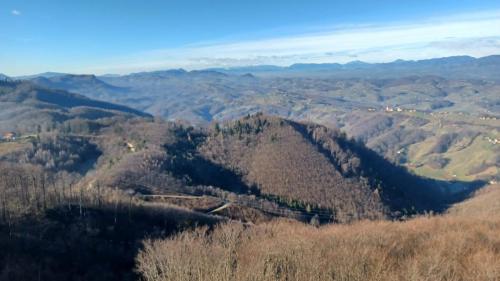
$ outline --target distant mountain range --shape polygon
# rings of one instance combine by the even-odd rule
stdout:
[[[210,69],[217,71],[230,74],[241,74],[250,73],[255,75],[290,76],[301,76],[305,75],[330,76],[345,78],[361,77],[366,78],[393,78],[411,75],[434,75],[449,78],[458,78],[491,79],[498,80],[500,71],[500,55],[494,55],[475,59],[477,58],[466,56],[460,56],[412,61],[399,60],[388,63],[367,63],[359,61],[355,61],[344,64],[333,63],[315,64],[294,64],[287,67],[283,67],[268,65],[263,65],[239,67],[227,68],[216,68]]]
[[[18,76],[13,78],[21,80],[26,80],[40,77],[49,78],[51,78],[59,76],[69,75],[69,73],[51,72],[43,72],[45,73],[41,73],[32,75]]]
[[[331,118],[325,115],[325,107],[334,107],[338,110],[347,111],[354,109],[363,109],[401,106],[417,110],[428,111],[444,110],[451,111],[463,111],[474,114],[499,115],[498,84],[500,77],[500,56],[490,56],[477,59],[469,56],[459,56],[417,61],[398,60],[390,63],[379,63],[373,64],[357,61],[344,64],[296,64],[286,67],[267,65],[187,71],[183,69],[175,69],[134,73],[126,75],[79,75],[50,72],[14,78],[31,81],[46,88],[59,89],[84,95],[96,99],[124,105],[172,120],[183,119],[196,124],[205,124],[215,119],[219,120],[232,119],[260,111],[293,119],[311,118],[316,122]]]
[[[369,64],[358,62],[343,65],[337,64],[298,64],[285,68],[270,66],[257,66],[251,74],[252,67],[224,70],[209,70],[187,71],[180,69],[135,73],[119,76],[76,75],[55,73],[43,74],[27,79],[38,85],[48,88],[59,89],[84,95],[96,99],[124,105],[172,120],[183,119],[196,124],[206,124],[214,120],[222,120],[233,119],[260,111],[270,114],[300,120],[311,120],[323,123],[331,123],[339,111],[348,112],[357,109],[367,110],[371,108],[400,107],[422,111],[464,111],[472,114],[497,115],[500,111],[497,80],[500,75],[500,55],[478,59],[467,57],[457,57],[414,62],[399,61],[388,64]],[[454,78],[453,72],[461,72]],[[342,76],[354,76],[349,79]]]
[[[299,63],[288,66],[264,65],[243,66],[224,68],[211,68],[189,72],[183,69],[175,69],[146,72],[132,73],[127,75],[111,74],[100,75],[101,78],[115,78],[124,76],[165,75],[180,75],[190,73],[203,72],[201,73],[214,72],[237,75],[242,75],[249,74],[261,76],[326,76],[340,78],[394,78],[412,75],[434,75],[447,78],[480,79],[498,80],[500,71],[500,55],[492,55],[490,56],[476,58],[468,56],[457,56],[419,60],[398,60],[386,63],[370,63],[359,61],[353,61],[345,64],[335,63]],[[69,75],[69,73],[51,72],[37,74],[13,77],[13,78],[23,80],[41,77],[48,78],[53,78],[59,76]]]
[[[499,138],[498,132],[500,115],[500,82],[500,55],[476,59],[471,57],[455,57],[418,61],[399,61],[383,64],[369,64],[361,62],[353,62],[346,64],[297,64],[289,67],[263,66],[240,68],[188,71],[181,69],[134,73],[127,75],[107,75],[103,76],[45,73],[28,79],[43,89],[59,89],[130,108],[170,120],[184,120],[195,125],[206,125],[216,121],[233,120],[258,112],[301,121],[308,121],[343,129],[351,136],[363,141],[371,148],[391,160],[408,166],[417,173],[444,179],[496,179],[498,163],[498,145],[493,143]],[[469,154],[483,156],[479,158],[465,157]]]
[[[12,79],[8,76],[0,73],[0,81],[11,81]]]

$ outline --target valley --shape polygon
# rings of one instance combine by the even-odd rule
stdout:
[[[498,117],[498,84],[495,80],[451,79],[434,76],[419,76],[390,78],[286,77],[239,75],[211,70],[197,71],[170,70],[121,76],[70,75],[57,73],[0,81],[0,128],[3,137],[0,144],[0,239],[6,254],[0,254],[0,280],[32,280],[38,276],[45,280],[224,280],[307,280],[305,276],[319,280],[399,280],[404,276],[446,281],[450,273],[466,280],[496,280],[498,221],[495,216],[500,157],[500,125]],[[460,252],[461,257],[429,273],[423,269],[432,261],[442,263],[450,259],[450,242],[475,247],[473,252]],[[332,257],[323,264],[332,270],[320,271],[315,263],[303,263],[301,259],[316,260],[320,253]],[[471,234],[457,234],[463,228],[476,231],[481,239]],[[31,270],[23,270],[18,264],[36,264]],[[457,263],[466,263],[471,266],[459,270]]]
[[[431,1],[231,0],[68,1],[56,0],[3,1],[0,7],[0,252],[0,281],[500,281],[500,0]]]
[[[479,72],[489,69],[494,73],[498,73],[495,62],[496,56],[478,59],[444,58],[434,62],[428,61],[409,62],[404,67],[413,73],[419,73],[419,69],[427,68],[426,72],[419,75],[403,76],[404,71],[397,75],[389,70],[401,67],[397,62],[389,63],[382,66],[375,64],[345,65],[348,76],[340,75],[335,67],[316,65],[307,66],[313,69],[323,67],[327,69],[318,76],[306,67],[303,73],[288,75],[275,69],[274,74],[249,68],[249,72],[227,71],[220,69],[194,71],[174,70],[136,73],[120,76],[72,75],[60,73],[51,73],[23,78],[41,86],[66,90],[91,97],[125,105],[171,121],[182,120],[188,124],[205,127],[215,122],[229,121],[260,112],[302,122],[313,122],[344,131],[348,136],[359,140],[394,163],[404,165],[416,174],[442,180],[475,180],[498,181],[499,152],[498,143],[500,122],[498,96],[500,85],[495,78],[479,79],[465,69],[472,68]],[[378,74],[372,77],[365,74],[366,69],[376,69]],[[446,78],[448,72],[462,71],[462,75]],[[478,157],[465,159],[471,153]]]

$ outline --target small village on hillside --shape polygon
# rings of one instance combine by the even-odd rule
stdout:
[[[1,134],[0,141],[5,141],[3,142],[10,141],[15,141],[17,137],[17,134],[14,132],[5,132]]]

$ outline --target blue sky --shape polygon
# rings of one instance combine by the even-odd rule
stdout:
[[[483,56],[500,53],[500,1],[471,1],[447,0],[351,1],[245,0],[201,0],[165,1],[57,0],[0,0],[0,73],[19,75],[51,71],[78,73],[121,73],[182,67],[188,69],[264,64],[288,65],[299,62],[345,62],[356,60],[383,62],[398,59],[421,59],[457,55]]]

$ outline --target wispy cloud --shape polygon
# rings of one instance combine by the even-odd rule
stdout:
[[[107,66],[88,69],[97,72],[117,72],[124,73],[132,71],[180,67],[190,69],[210,67],[227,67],[245,65],[267,64],[286,65],[299,62],[321,63],[330,62],[345,63],[354,59],[370,62],[384,62],[400,59],[421,59],[459,55],[468,55],[477,57],[494,54],[500,54],[500,11],[455,15],[409,23],[376,24],[368,25],[327,27],[319,31],[291,36],[232,42],[213,42],[206,44],[200,43],[174,49],[152,50],[108,61]]]
[[[15,9],[11,11],[11,14],[15,16],[20,16],[21,14],[22,13],[18,10]]]

